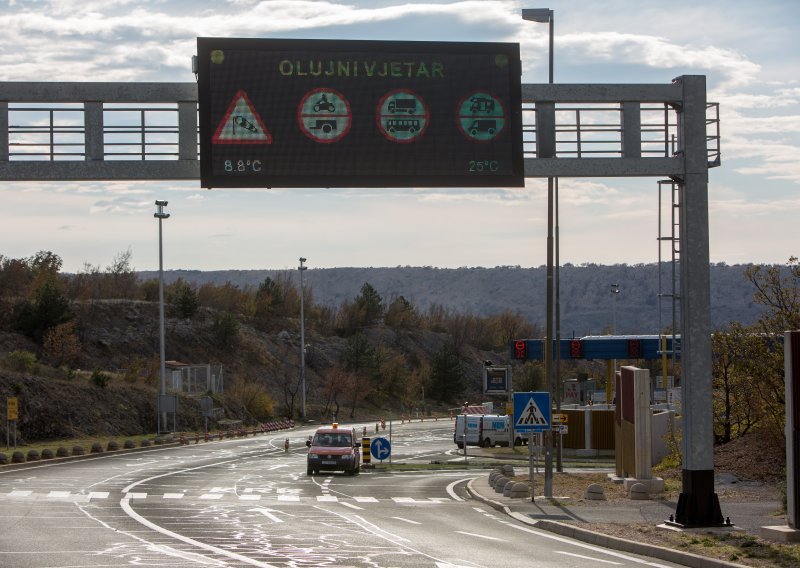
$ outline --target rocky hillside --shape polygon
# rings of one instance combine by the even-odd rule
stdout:
[[[158,303],[142,301],[103,300],[74,305],[78,334],[82,348],[78,361],[70,369],[49,367],[44,349],[24,336],[7,331],[0,332],[0,401],[12,395],[20,398],[20,420],[17,429],[23,437],[34,439],[100,434],[127,435],[156,431],[156,399],[159,382],[159,358]],[[190,319],[166,317],[166,360],[193,364],[210,364],[221,371],[226,394],[215,396],[215,406],[224,410],[224,418],[252,423],[255,419],[248,412],[241,397],[226,396],[241,384],[262,385],[273,402],[273,417],[280,418],[291,414],[298,415],[299,349],[300,340],[297,320],[287,319],[284,326],[273,332],[259,331],[241,319],[237,342],[222,346],[214,328],[217,313],[204,308]],[[323,336],[306,328],[306,372],[309,418],[329,419],[321,415],[325,404],[323,389],[326,374],[340,362],[347,340],[336,336]],[[448,334],[425,331],[397,330],[377,325],[363,330],[371,346],[403,353],[406,365],[418,369],[427,365],[438,350],[452,339]],[[483,361],[488,358],[501,363],[508,354],[483,352],[466,345],[459,352],[467,380],[467,395],[479,398]],[[180,429],[192,430],[202,427],[203,420],[198,397],[182,396],[179,402]],[[360,401],[356,418],[371,419],[382,414],[397,415],[408,410],[400,400],[381,400],[379,408]],[[14,369],[7,354],[15,351],[27,351],[35,354],[40,362],[26,369]],[[93,371],[101,371],[111,377],[106,387],[98,386],[92,379]],[[348,397],[343,393],[340,401],[344,407]]]

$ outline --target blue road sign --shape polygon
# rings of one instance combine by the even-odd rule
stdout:
[[[539,432],[550,430],[551,420],[551,400],[550,393],[546,392],[524,392],[520,393],[514,393],[514,429],[518,432]]]
[[[372,440],[370,447],[370,453],[374,458],[382,461],[390,457],[391,453],[391,444],[386,438],[378,437]]]

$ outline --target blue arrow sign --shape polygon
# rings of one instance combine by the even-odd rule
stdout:
[[[514,393],[514,429],[518,432],[539,432],[550,430],[551,418],[551,400],[550,393],[546,392],[524,392],[520,393]]]
[[[386,438],[378,437],[372,440],[370,447],[370,453],[377,459],[382,461],[390,457],[391,453],[391,444]]]

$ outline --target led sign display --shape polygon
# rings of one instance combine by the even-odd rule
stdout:
[[[523,186],[523,172],[519,44],[506,43],[409,42],[198,38],[198,67],[201,168],[202,187],[298,187]]]

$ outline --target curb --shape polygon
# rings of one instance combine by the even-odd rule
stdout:
[[[492,507],[530,526],[566,537],[602,547],[659,559],[679,564],[693,568],[750,568],[743,565],[666,548],[659,546],[635,542],[604,534],[595,532],[561,522],[545,520],[534,520],[521,513],[512,511],[508,506],[481,495],[473,486],[474,479],[468,482],[467,489],[472,496]]]
[[[78,461],[88,459],[94,459],[124,454],[158,450],[181,446],[178,441],[150,446],[106,451],[73,456],[55,457],[48,459],[41,459],[34,461],[28,461],[20,463],[10,463],[0,465],[0,474],[8,472],[36,467],[53,466],[74,461]]]

